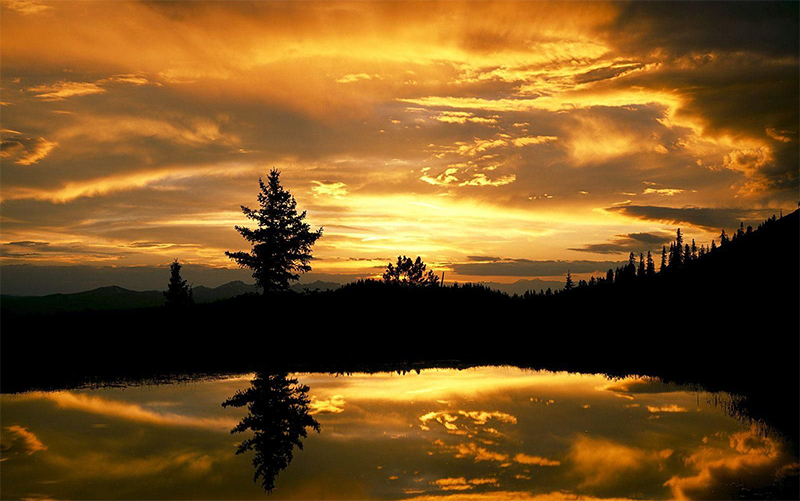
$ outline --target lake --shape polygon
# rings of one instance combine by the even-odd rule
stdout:
[[[529,370],[510,367],[483,367],[466,369],[428,369],[418,372],[337,375],[322,373],[279,375],[251,374],[185,383],[139,385],[3,395],[0,479],[3,499],[451,499],[727,499],[763,495],[776,497],[796,485],[798,462],[796,450],[772,431],[728,412],[736,397],[668,384],[646,377],[610,378],[606,376]],[[236,454],[238,445],[249,438],[252,448]],[[238,406],[222,404],[239,392]],[[242,433],[230,433],[241,422]],[[269,495],[261,485],[275,486]]]

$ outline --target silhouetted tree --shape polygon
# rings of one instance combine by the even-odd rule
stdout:
[[[574,283],[571,274],[572,273],[568,270],[565,283],[564,290],[570,290],[574,288]]]
[[[717,249],[717,246],[714,240],[712,240],[711,245],[711,251],[713,251]]]
[[[640,255],[638,271],[637,276],[641,277],[645,276],[646,270],[645,265],[644,256],[641,252]]]
[[[724,229],[721,231],[720,240],[720,246],[724,246],[731,241],[730,240]]]
[[[274,489],[276,476],[289,465],[293,458],[293,450],[295,446],[302,450],[302,439],[307,437],[307,427],[320,432],[319,423],[309,414],[308,386],[299,384],[297,380],[288,378],[286,374],[268,374],[258,373],[247,390],[239,390],[231,397],[222,403],[223,407],[247,407],[249,412],[231,432],[233,434],[252,431],[254,435],[239,444],[236,455],[252,450],[256,452],[252,462],[255,468],[254,483],[261,477],[263,489],[269,493]]]
[[[646,267],[646,274],[647,276],[651,276],[655,275],[655,267],[650,250],[647,254]]]
[[[611,269],[609,269],[606,275],[606,282],[610,284],[614,283],[614,271]]]
[[[386,270],[383,275],[384,282],[391,284],[396,284],[412,286],[434,286],[439,283],[439,279],[433,271],[426,271],[426,266],[418,255],[415,261],[405,256],[398,256],[396,265],[389,263]]]
[[[660,270],[658,270],[662,273],[666,270],[667,266],[667,255],[666,246],[662,244],[662,253],[661,257]]]
[[[696,259],[698,255],[698,249],[697,247],[694,239],[692,239],[691,250],[691,259]]]
[[[192,288],[188,285],[187,281],[182,279],[180,272],[182,266],[176,258],[170,265],[170,280],[168,285],[168,289],[164,293],[166,300],[166,306],[173,308],[178,307],[182,307],[194,304]]]
[[[669,265],[669,269],[676,269],[680,267],[682,263],[683,251],[683,240],[680,228],[678,227],[675,242],[670,246]]]
[[[685,244],[684,248],[683,257],[683,262],[685,263],[691,261],[691,250],[689,245]]]
[[[259,209],[253,210],[245,206],[241,206],[244,215],[258,224],[256,229],[236,226],[236,230],[252,245],[252,252],[226,252],[227,256],[237,262],[241,267],[251,269],[257,285],[266,293],[288,290],[290,281],[298,280],[300,273],[310,272],[311,248],[322,235],[322,228],[312,232],[309,225],[304,222],[306,211],[298,214],[294,197],[280,185],[280,171],[272,168],[266,184],[259,178],[260,191],[258,195]]]

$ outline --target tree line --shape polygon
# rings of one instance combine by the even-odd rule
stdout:
[[[749,224],[745,229],[743,221],[734,234],[730,237],[723,228],[719,237],[720,244],[717,246],[716,240],[712,240],[709,246],[702,245],[698,247],[694,239],[689,243],[685,242],[680,227],[676,232],[676,239],[668,246],[662,245],[659,269],[657,273],[651,251],[639,254],[638,259],[634,252],[630,252],[628,263],[615,269],[609,269],[605,276],[596,277],[592,275],[589,280],[579,280],[576,284],[570,272],[567,273],[563,291],[567,292],[577,288],[593,287],[606,284],[630,283],[636,280],[654,276],[658,274],[668,274],[689,266],[694,262],[735,245],[752,236],[755,232],[759,231],[775,222],[777,218],[773,215],[758,226],[756,231]],[[540,294],[544,295],[556,294],[549,290]]]
[[[251,251],[225,252],[227,256],[243,268],[250,269],[257,286],[266,295],[289,291],[290,283],[298,280],[300,275],[311,270],[312,247],[323,234],[323,227],[313,231],[306,221],[306,211],[298,212],[295,198],[280,184],[280,170],[272,168],[266,182],[259,178],[258,209],[240,206],[245,217],[255,222],[255,228],[240,226],[234,227],[251,246]],[[606,275],[575,281],[568,270],[563,291],[543,290],[526,292],[522,297],[551,296],[577,289],[590,288],[610,284],[624,284],[661,274],[669,274],[754,234],[753,228],[740,223],[740,228],[730,237],[723,228],[719,237],[719,246],[714,239],[709,246],[698,246],[693,238],[691,243],[685,242],[680,227],[673,242],[662,247],[658,271],[651,251],[629,254],[628,264],[607,271]],[[419,256],[414,260],[404,255],[398,257],[396,263],[389,263],[381,278],[384,283],[392,286],[429,287],[441,285],[444,279],[429,269]],[[164,294],[168,308],[183,307],[193,304],[192,289],[180,275],[181,265],[177,259],[170,266],[170,281]],[[776,220],[775,215],[760,225],[759,229]]]

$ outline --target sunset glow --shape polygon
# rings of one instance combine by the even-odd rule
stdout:
[[[609,266],[571,265],[577,261],[620,262],[631,252],[660,250],[680,225],[689,241],[708,244],[720,231],[796,208],[798,190],[798,4],[704,4],[700,9],[684,3],[468,2],[60,2],[2,0],[0,22],[2,161],[1,193],[3,266],[22,264],[163,267],[176,257],[190,265],[236,268],[223,251],[244,249],[233,225],[245,223],[238,206],[254,204],[258,179],[275,166],[313,227],[325,227],[314,251],[313,274],[350,278],[375,275],[398,254],[420,255],[433,269],[455,280],[512,280],[535,277],[560,277],[568,269],[603,273]],[[534,263],[565,260],[558,268]]]

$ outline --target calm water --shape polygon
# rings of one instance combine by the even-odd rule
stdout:
[[[265,380],[250,393],[252,409],[245,433],[231,434],[231,430],[248,414],[248,408],[220,405],[238,391],[250,388],[253,375],[204,382],[2,396],[2,460],[0,472],[2,498],[61,499],[320,499],[324,498],[501,499],[647,498],[729,498],[779,482],[797,471],[797,459],[779,439],[729,417],[713,400],[728,397],[693,391],[642,378],[610,379],[603,376],[530,371],[513,368],[480,368],[464,370],[424,370],[419,374],[291,374],[309,388],[307,408],[282,404],[281,396],[300,395],[290,387]],[[258,452],[267,477],[286,460],[287,443],[282,432],[296,426],[303,414],[320,424],[320,434],[310,428],[302,451],[295,447],[290,464],[274,478],[275,489],[269,497],[254,478],[254,458]],[[254,449],[236,455],[238,443],[254,436],[252,427],[260,431]]]

